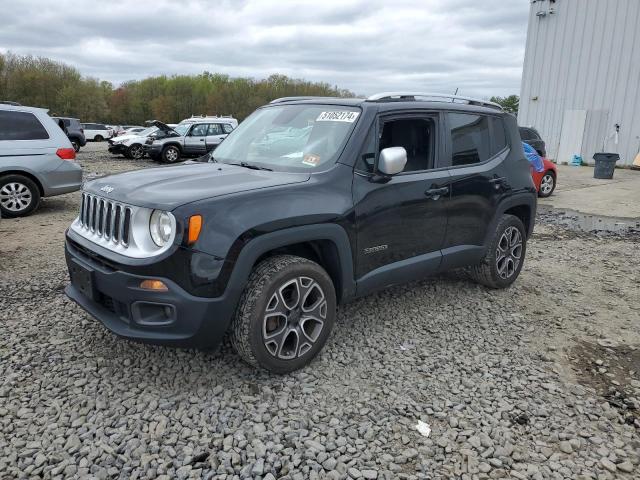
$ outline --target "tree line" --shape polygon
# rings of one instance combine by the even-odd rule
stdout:
[[[77,117],[84,122],[102,122],[112,124],[141,124],[148,119],[158,119],[168,123],[175,123],[194,114],[231,115],[241,120],[258,107],[278,97],[304,95],[331,96],[353,96],[352,92],[324,83],[295,79],[282,75],[272,75],[265,79],[237,77],[207,72],[197,75],[154,76],[141,80],[127,81],[118,86],[95,78],[82,76],[76,68],[47,58],[0,53],[0,99],[18,102],[23,105],[48,108],[50,115]]]

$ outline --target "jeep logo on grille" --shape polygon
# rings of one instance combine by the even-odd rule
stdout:
[[[102,191],[106,193],[111,193],[114,189],[115,188],[109,185],[106,185],[99,189]]]

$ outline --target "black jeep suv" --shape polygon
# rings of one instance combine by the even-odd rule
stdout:
[[[523,150],[515,118],[489,102],[434,94],[392,93],[375,95],[367,99],[293,98],[278,99],[252,113],[205,161],[125,173],[85,183],[79,215],[66,234],[66,257],[71,279],[67,294],[117,335],[136,340],[181,346],[213,347],[228,333],[236,350],[248,363],[276,372],[288,372],[306,365],[325,344],[335,319],[337,305],[376,290],[464,266],[477,281],[491,288],[506,288],[517,278],[524,262],[527,240],[533,230],[537,195]]]

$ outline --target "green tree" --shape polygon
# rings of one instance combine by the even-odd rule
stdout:
[[[272,75],[265,79],[235,77],[206,71],[198,75],[176,75],[169,77],[162,75],[123,83],[117,87],[108,82],[94,78],[84,77],[74,67],[42,57],[24,56],[8,53],[0,56],[0,100],[12,100],[27,105],[48,108],[51,114],[77,117],[86,122],[101,122],[117,124],[143,124],[146,120],[158,119],[168,123],[175,123],[192,115],[208,114],[232,115],[241,120],[258,107],[278,97],[301,95],[336,96],[342,97],[353,96],[352,92],[324,83],[295,79],[282,75]]]
[[[519,95],[511,95],[507,97],[501,97],[497,96],[491,97],[490,101],[494,102],[502,106],[505,111],[512,114],[517,115],[519,107]]]

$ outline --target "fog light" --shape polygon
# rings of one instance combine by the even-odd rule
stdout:
[[[140,288],[148,290],[161,291],[168,291],[168,287],[161,281],[159,280],[145,280],[140,283]]]

